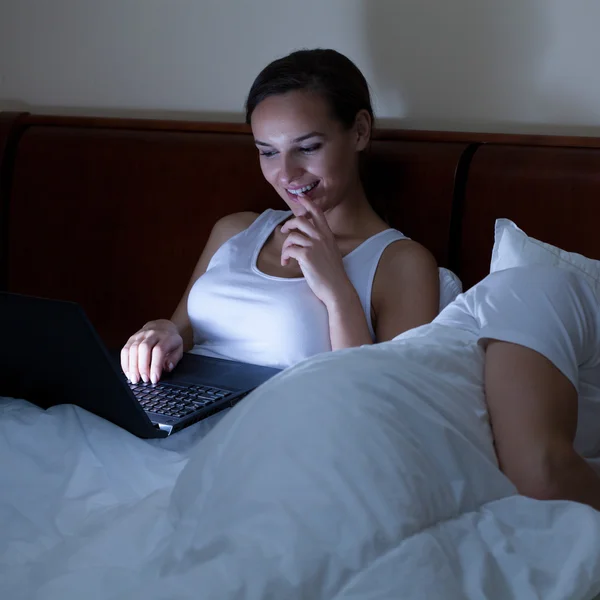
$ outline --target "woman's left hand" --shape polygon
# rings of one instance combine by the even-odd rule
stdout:
[[[284,234],[289,233],[283,244],[281,258],[281,265],[286,266],[290,259],[296,259],[309,286],[315,295],[328,307],[338,299],[342,297],[349,289],[353,290],[352,285],[346,274],[342,260],[342,256],[333,233],[330,228],[323,212],[307,198],[298,197],[298,202],[306,211],[304,215],[295,217],[287,221],[280,230]]]

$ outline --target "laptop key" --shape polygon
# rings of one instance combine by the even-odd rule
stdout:
[[[139,384],[131,386],[143,407],[147,410],[176,418],[180,418],[212,404],[232,394],[228,391],[196,384],[188,386],[166,383],[153,384],[140,382]]]

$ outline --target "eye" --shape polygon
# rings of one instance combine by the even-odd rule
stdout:
[[[322,144],[321,143],[317,143],[312,145],[299,148],[301,149],[299,150],[305,154],[310,154],[314,153],[319,150],[322,146]]]
[[[273,150],[269,151],[260,151],[259,149],[259,155],[262,157],[269,158],[275,155],[276,153],[277,152]]]

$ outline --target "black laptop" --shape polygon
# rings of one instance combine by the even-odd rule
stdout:
[[[277,369],[186,353],[172,374],[165,374],[158,384],[131,384],[122,372],[117,353],[109,353],[81,307],[75,303],[0,292],[0,395],[25,399],[45,408],[58,404],[74,404],[110,421],[141,438],[165,437],[217,412],[234,405],[252,390],[277,373]]]

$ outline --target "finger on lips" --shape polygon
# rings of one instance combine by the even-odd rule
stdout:
[[[299,203],[307,212],[311,216],[320,221],[324,218],[324,214],[322,210],[310,200],[304,196],[299,196],[298,199]]]
[[[304,217],[312,227],[323,232],[331,231],[324,213],[319,207],[307,199],[305,201],[302,205],[307,211]]]

